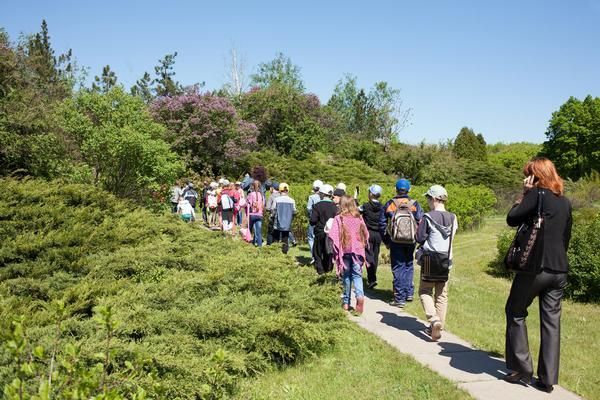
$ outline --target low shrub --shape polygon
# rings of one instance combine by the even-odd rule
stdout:
[[[110,308],[115,325],[110,342],[110,358],[97,372],[107,376],[90,396],[108,392],[133,399],[140,389],[150,398],[213,399],[230,396],[240,378],[317,354],[333,344],[337,323],[346,323],[338,306],[336,285],[322,284],[310,270],[292,267],[289,259],[276,248],[257,249],[183,222],[169,214],[157,215],[90,186],[28,181],[0,180],[0,330],[5,338],[15,329],[11,322],[26,316],[22,323],[28,341],[19,362],[5,345],[0,348],[0,386],[9,387],[23,363],[38,346],[47,350],[38,362],[48,367],[51,359],[49,349],[56,348],[55,360],[77,359],[76,367],[86,369],[98,365],[98,354],[107,352],[106,331],[98,328],[93,315]],[[27,393],[37,393],[40,381],[49,377],[32,372],[21,376]],[[64,317],[49,311],[49,305],[58,301],[64,303]],[[122,378],[133,374],[135,385],[121,384]],[[58,386],[51,386],[52,397],[61,397]],[[129,362],[138,372],[129,372]],[[76,357],[67,353],[77,348]]]

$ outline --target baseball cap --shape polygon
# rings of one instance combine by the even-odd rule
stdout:
[[[401,190],[407,192],[409,192],[411,187],[410,182],[409,180],[402,178],[397,181],[395,185],[396,189],[396,190],[400,191]]]
[[[374,184],[369,187],[369,192],[376,196],[378,196],[382,194],[382,187],[376,184]]]
[[[323,184],[324,183],[320,180],[315,180],[313,183],[313,189],[314,189],[318,190]]]
[[[240,186],[241,184],[241,182],[240,181],[236,181],[235,184],[235,185]]]
[[[332,196],[334,190],[332,186],[328,184],[324,184],[320,186],[319,191],[321,193],[330,196]]]
[[[226,186],[230,184],[229,180],[225,179],[223,179],[222,184],[222,185]]]
[[[214,181],[210,183],[210,187],[213,188],[219,187],[218,186],[217,182],[214,182]]]
[[[276,181],[272,181],[271,186],[273,189],[278,191],[280,187],[280,184]]]
[[[436,199],[440,200],[444,200],[444,201],[448,199],[448,194],[446,190],[443,186],[439,185],[432,185],[424,195]]]
[[[280,183],[279,186],[279,191],[289,191],[289,185],[286,183]]]
[[[340,182],[336,187],[336,189],[340,189],[344,191],[345,192],[347,188],[345,184],[342,182]]]

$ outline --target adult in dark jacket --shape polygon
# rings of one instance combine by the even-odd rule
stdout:
[[[400,308],[404,307],[407,301],[412,301],[414,296],[414,286],[413,282],[414,268],[414,255],[416,242],[410,243],[396,243],[392,241],[387,231],[388,221],[393,218],[399,204],[409,204],[416,223],[418,225],[424,213],[422,208],[416,200],[412,200],[408,194],[410,190],[410,182],[405,179],[399,179],[395,185],[397,193],[395,197],[387,202],[381,210],[379,227],[383,242],[390,250],[391,265],[393,276],[393,289],[394,297],[389,304]]]
[[[366,251],[366,261],[368,265],[367,272],[368,288],[371,289],[377,285],[377,277],[376,275],[378,264],[380,248],[382,240],[379,227],[382,205],[379,200],[382,192],[381,186],[377,185],[370,185],[368,193],[369,201],[363,204],[359,209],[362,215],[369,234],[369,245]]]
[[[336,216],[338,210],[336,204],[332,201],[333,193],[333,186],[324,183],[319,189],[319,193],[321,200],[312,207],[310,218],[310,223],[314,228],[314,239],[312,255],[315,261],[315,266],[316,270],[319,275],[333,270],[333,256],[332,252],[328,251],[327,240],[326,225],[328,221]]]
[[[560,329],[561,301],[567,281],[568,262],[567,251],[570,239],[572,223],[571,204],[564,194],[563,182],[551,161],[545,158],[535,158],[525,165],[523,172],[526,177],[524,181],[524,193],[510,210],[507,217],[507,225],[515,227],[537,216],[538,193],[542,192],[543,200],[542,214],[544,219],[541,264],[541,272],[536,275],[517,273],[514,278],[505,308],[507,321],[506,334],[506,366],[513,371],[504,378],[510,382],[529,381],[533,374],[532,360],[529,351],[526,322],[527,310],[535,297],[539,297],[541,340],[535,385],[541,390],[551,392],[558,379],[560,352]]]

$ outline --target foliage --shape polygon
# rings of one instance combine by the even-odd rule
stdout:
[[[257,72],[251,76],[251,86],[257,86],[262,88],[266,88],[272,85],[284,86],[299,92],[304,92],[304,85],[301,77],[300,68],[292,63],[291,59],[280,52],[276,54],[274,59],[269,62],[259,64]]]
[[[521,171],[523,167],[526,163],[540,152],[542,145],[524,142],[522,142],[508,144],[504,143],[499,143],[487,146],[488,160],[491,164],[504,167],[512,171]]]
[[[569,180],[565,181],[565,191],[567,196],[571,201],[574,209],[591,208],[600,206],[600,172],[594,172],[582,178],[575,182]]]
[[[368,93],[363,89],[357,87],[357,77],[348,74],[338,82],[327,105],[341,116],[345,130],[355,138],[378,142],[387,146],[396,141],[400,132],[409,122],[411,109],[405,109],[400,95],[400,90],[391,88],[386,82],[377,82]]]
[[[600,212],[596,210],[579,210],[574,213],[574,220],[568,254],[569,266],[568,286],[565,291],[566,296],[577,301],[600,302],[600,256],[597,250],[600,245],[600,237],[597,233],[600,229]],[[497,242],[498,253],[495,259],[489,264],[490,269],[494,274],[507,277],[511,275],[504,267],[503,260],[514,237],[515,229],[506,229],[499,234]]]
[[[573,227],[573,231],[568,254],[569,258],[569,285],[567,289],[568,296],[580,301],[587,301],[600,302],[600,254],[598,251],[600,244],[600,213],[597,209],[594,216],[583,218],[576,218]]]
[[[182,85],[174,79],[175,74],[174,70],[175,58],[177,56],[177,52],[174,53],[165,55],[163,59],[159,60],[159,65],[154,67],[156,78],[151,82],[155,85],[154,90],[157,96],[174,96],[182,93]]]
[[[95,76],[92,85],[92,91],[96,91],[98,92],[105,93],[109,92],[111,88],[117,84],[117,77],[114,71],[111,70],[110,65],[107,65],[103,67],[101,76]]]
[[[210,175],[231,173],[240,169],[239,164],[248,153],[256,147],[258,131],[255,125],[240,118],[234,107],[227,98],[192,91],[178,96],[157,98],[151,105],[150,110],[155,120],[163,124],[167,129],[166,139],[171,145],[172,149],[180,154],[184,159],[188,167],[202,173]]]
[[[471,160],[476,160],[483,161],[487,160],[487,152],[485,140],[481,134],[476,134],[471,128],[463,127],[458,134],[454,142],[453,149],[454,155],[458,158],[463,158]]]
[[[346,322],[336,300],[337,285],[321,285],[312,271],[290,267],[290,260],[276,248],[257,249],[242,243],[226,240],[220,235],[182,222],[170,215],[156,215],[88,186],[30,181],[1,180],[0,185],[0,272],[0,330],[7,332],[9,322],[27,314],[27,338],[32,348],[50,349],[57,335],[55,315],[45,306],[55,301],[64,301],[65,308],[56,360],[68,359],[67,342],[79,349],[79,364],[91,368],[99,362],[95,355],[107,349],[107,331],[98,329],[93,310],[110,307],[115,327],[110,342],[111,355],[106,370],[109,381],[128,374],[128,362],[146,372],[134,378],[134,382],[152,398],[211,399],[227,397],[233,393],[241,378],[305,358],[329,348],[336,338],[332,333]],[[10,385],[16,365],[5,347],[0,352],[0,386]],[[118,385],[113,388],[121,394],[130,393],[128,385]],[[75,390],[75,382],[69,382],[69,389]],[[34,377],[27,385],[36,383]]]
[[[149,190],[157,190],[161,184],[172,183],[182,170],[181,164],[170,150],[168,144],[162,140],[163,128],[153,121],[139,98],[127,94],[119,87],[115,87],[105,94],[90,92],[80,92],[75,98],[65,101],[60,111],[61,124],[66,134],[77,144],[82,162],[90,168],[93,174],[94,183],[119,196],[135,197],[143,193],[147,195]]]
[[[572,96],[556,111],[552,115],[546,134],[548,140],[543,145],[542,153],[553,161],[562,176],[576,180],[593,171],[600,171],[600,98],[588,96],[582,101]]]
[[[153,98],[152,89],[151,84],[152,86],[152,79],[149,73],[145,72],[141,79],[136,80],[136,84],[131,87],[130,92],[133,96],[137,96],[141,98],[146,104],[150,102]]]
[[[315,95],[303,93],[292,87],[275,83],[264,89],[254,89],[242,96],[240,109],[243,118],[254,123],[259,128],[258,142],[259,146],[275,149],[280,152],[298,159],[303,159],[313,152],[324,149],[326,142],[327,119],[321,108],[319,100]]]
[[[0,29],[0,143],[0,176],[21,171],[43,177],[54,177],[60,175],[66,168],[65,156],[67,143],[57,130],[56,122],[53,118],[53,110],[59,101],[70,95],[74,75],[77,71],[71,60],[70,51],[56,58],[51,45],[47,25],[43,20],[41,32],[21,39],[19,43],[13,46],[4,30]]]

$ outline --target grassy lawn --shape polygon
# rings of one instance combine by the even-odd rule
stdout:
[[[505,226],[504,217],[494,217],[488,219],[486,223],[480,230],[459,234],[456,238],[454,250],[455,258],[455,266],[451,274],[447,323],[448,330],[486,351],[503,356],[505,321],[504,308],[511,282],[507,279],[494,277],[487,273],[489,261],[496,256],[496,236]],[[600,379],[597,372],[598,358],[600,351],[600,306],[564,301],[563,306],[561,333],[561,364],[559,384],[588,399],[600,399]],[[539,343],[539,314],[536,299],[529,309],[530,313],[528,321],[530,346],[534,360],[534,369],[536,365]],[[391,272],[388,265],[382,265],[378,274],[378,294],[386,298],[391,296]],[[406,307],[407,312],[424,319],[424,314],[419,302],[415,301]],[[415,274],[415,288],[418,289],[418,269]]]
[[[237,399],[346,399],[357,398],[367,400],[403,398],[408,399],[467,399],[471,398],[467,393],[457,388],[454,384],[418,363],[410,357],[402,354],[375,336],[363,330],[349,321],[347,327],[340,331],[331,333],[339,336],[340,342],[333,351],[292,367],[268,373],[257,378],[244,381]]]

